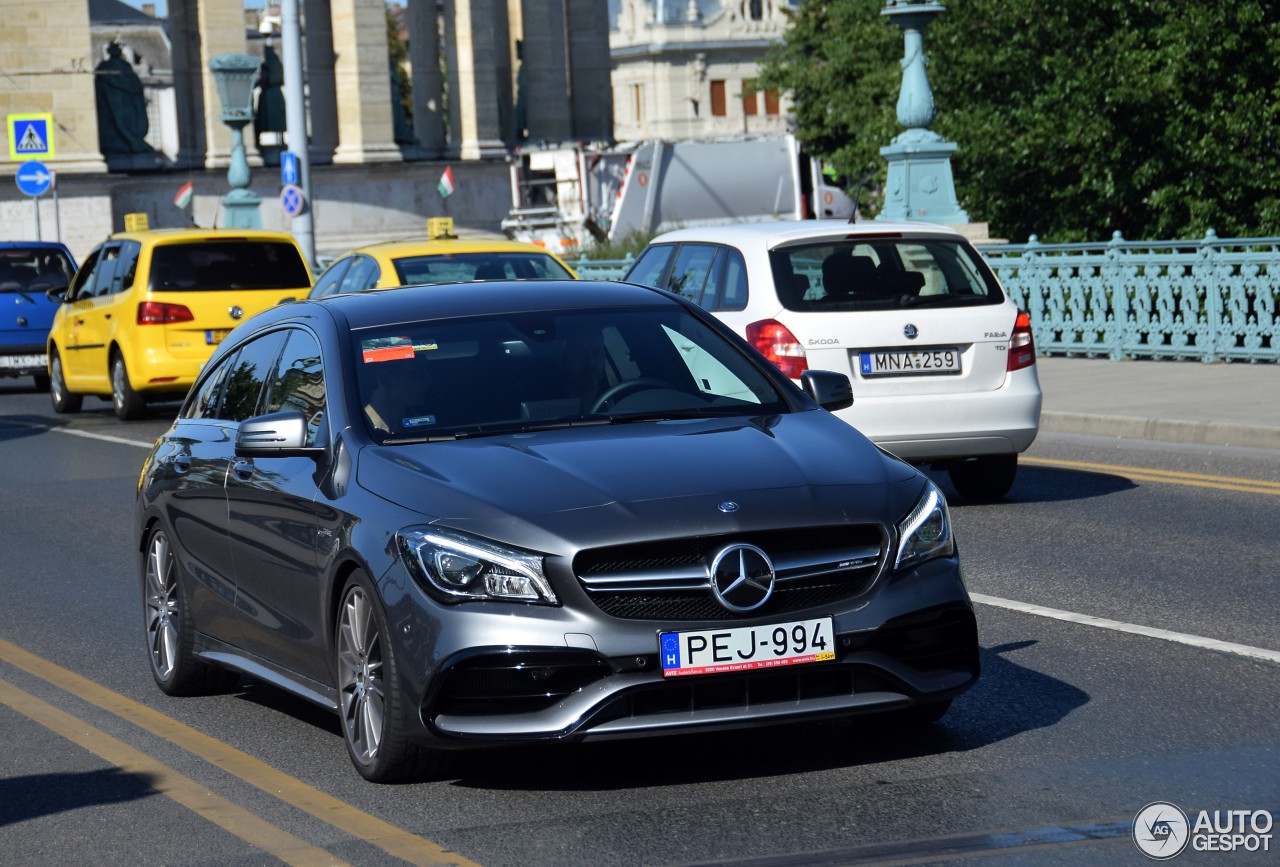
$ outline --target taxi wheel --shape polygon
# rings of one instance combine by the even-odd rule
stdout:
[[[155,527],[148,540],[142,566],[142,585],[144,628],[150,667],[156,683],[164,693],[174,696],[210,694],[225,691],[238,680],[238,675],[201,662],[193,652],[195,629],[184,588],[179,578],[179,568],[167,535],[162,527]]]
[[[56,413],[63,414],[79,412],[82,404],[83,396],[68,392],[65,382],[60,355],[55,351],[50,355],[50,364],[49,389],[53,408]]]
[[[383,783],[414,779],[442,771],[446,765],[443,753],[410,743],[404,733],[402,695],[397,670],[398,665],[387,620],[370,581],[362,571],[357,571],[349,579],[343,592],[337,616],[335,639],[339,709],[344,739],[354,766],[365,779]]]
[[[145,400],[133,390],[129,381],[127,369],[123,357],[117,353],[113,353],[111,368],[111,378],[112,398],[115,414],[120,420],[133,420],[138,418],[142,415],[146,405]]]

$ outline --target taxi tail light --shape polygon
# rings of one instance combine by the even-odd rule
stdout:
[[[791,379],[799,379],[808,366],[805,350],[788,328],[774,320],[762,320],[748,325],[746,331],[748,341],[772,363]]]
[[[1032,366],[1035,362],[1035,349],[1030,320],[1028,312],[1019,310],[1011,336],[1007,365],[1007,371],[1011,372]]]
[[[194,321],[194,316],[187,306],[153,301],[145,301],[139,305],[137,313],[137,325],[160,325]]]

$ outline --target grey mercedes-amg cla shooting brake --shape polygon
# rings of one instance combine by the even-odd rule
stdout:
[[[830,412],[853,399],[843,374],[808,370],[800,388],[708,314],[668,292],[634,285],[567,281],[419,286],[282,305],[249,319],[221,344],[145,464],[137,496],[136,527],[147,650],[156,683],[171,696],[227,689],[246,674],[337,712],[352,760],[362,776],[379,782],[440,773],[452,751],[489,745],[651,736],[871,713],[910,723],[937,719],[978,676],[977,632],[943,495],[922,473],[882,451]]]

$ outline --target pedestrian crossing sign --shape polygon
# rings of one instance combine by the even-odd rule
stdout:
[[[10,160],[36,160],[55,157],[55,152],[52,114],[8,114],[7,122]]]

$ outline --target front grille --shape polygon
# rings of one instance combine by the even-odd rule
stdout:
[[[729,619],[743,616],[722,606],[713,593],[708,572],[717,554],[727,546],[739,543],[753,545],[764,551],[774,563],[776,579],[774,592],[765,605],[748,613],[752,616],[797,612],[857,597],[869,589],[880,572],[885,558],[885,533],[876,525],[845,525],[663,540],[582,551],[573,562],[576,575],[591,600],[606,614],[623,619],[672,621]]]

